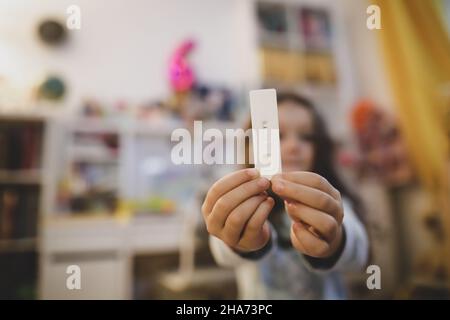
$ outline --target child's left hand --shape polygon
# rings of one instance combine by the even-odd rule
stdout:
[[[339,247],[343,239],[342,232],[342,223],[344,215],[342,205],[341,194],[326,179],[319,175],[311,172],[296,171],[279,174],[272,178],[272,190],[285,200],[286,209],[293,222],[291,228],[291,237],[292,245],[298,250],[308,256],[324,258],[333,255]]]

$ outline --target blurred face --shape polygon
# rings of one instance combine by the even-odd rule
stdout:
[[[304,107],[295,103],[295,102],[286,101],[279,105],[279,115],[280,135],[282,166],[282,170],[286,172],[293,171],[307,171],[312,170],[314,158],[314,144],[313,140],[314,136],[314,126],[312,114]]]

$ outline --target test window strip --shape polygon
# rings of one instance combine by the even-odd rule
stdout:
[[[261,90],[254,90],[250,91],[250,106],[252,126],[253,152],[253,158],[256,168],[260,171],[260,175],[269,179],[274,175],[281,172],[281,159],[280,148],[279,129],[276,93],[276,89],[265,89]]]

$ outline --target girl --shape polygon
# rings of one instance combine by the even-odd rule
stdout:
[[[202,206],[202,212],[210,237],[210,246],[215,259],[219,265],[236,268],[240,298],[247,299],[338,299],[347,298],[340,273],[360,270],[365,266],[368,256],[368,239],[365,229],[356,215],[362,213],[360,204],[338,177],[333,166],[332,141],[311,102],[303,97],[293,94],[280,94],[278,98],[281,150],[283,173],[272,177],[271,181],[259,176],[257,169],[248,168],[234,172],[218,180],[209,190]]]

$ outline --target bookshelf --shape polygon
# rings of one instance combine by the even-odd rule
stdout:
[[[0,276],[0,299],[33,299],[38,297],[38,290],[40,223],[40,215],[42,207],[45,187],[43,182],[44,170],[44,152],[47,134],[47,122],[45,117],[40,116],[0,114],[0,262],[4,271]]]
[[[11,188],[21,195],[31,194],[35,198],[33,208],[28,210],[27,221],[31,227],[30,231],[17,236],[0,239],[0,259],[5,271],[0,279],[2,298],[46,299],[129,299],[137,296],[136,279],[143,275],[136,273],[134,265],[146,256],[157,262],[159,256],[178,257],[183,269],[191,269],[193,249],[189,247],[196,219],[199,214],[199,189],[214,169],[210,166],[171,166],[170,155],[170,137],[173,130],[185,126],[182,122],[174,121],[156,124],[138,120],[78,119],[61,117],[4,117],[0,116],[0,128],[19,127],[34,127],[39,129],[37,136],[40,140],[36,164],[28,167],[22,166],[12,169],[7,166],[0,168],[0,195],[6,189]],[[114,166],[113,179],[108,179],[107,185],[114,186],[118,205],[113,208],[95,206],[78,209],[61,202],[60,186],[64,176],[71,164],[80,162],[103,166]],[[154,212],[154,206],[145,206],[146,195],[164,196],[175,194],[170,200],[178,204],[169,212]],[[66,290],[67,268],[71,264],[79,265],[83,273],[82,291]],[[116,148],[109,148],[90,140],[92,136],[106,135],[114,136]],[[204,123],[205,128],[215,127],[221,130],[238,127],[239,123],[211,122]],[[135,202],[134,212],[123,214],[121,204]],[[2,155],[6,154],[5,144],[1,144]],[[164,169],[162,173],[155,171],[155,166]],[[161,272],[175,271],[165,268]],[[169,181],[165,186],[161,183],[165,180]],[[172,268],[177,268],[172,264],[166,264]],[[3,203],[0,212],[4,213]]]

